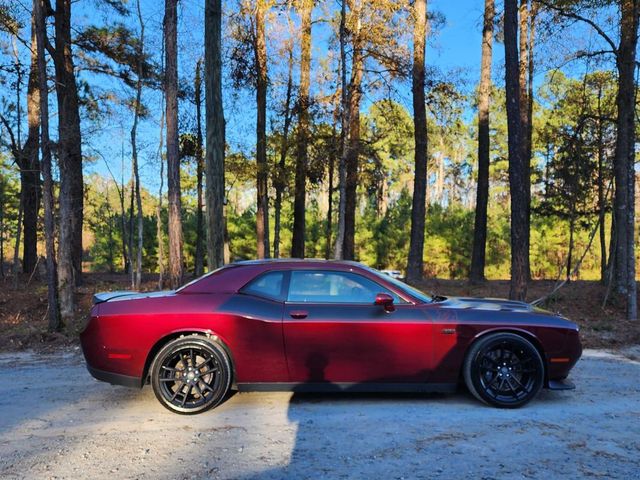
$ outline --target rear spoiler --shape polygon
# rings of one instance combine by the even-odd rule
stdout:
[[[124,291],[102,292],[94,294],[93,299],[93,305],[110,301],[114,301],[145,298],[161,297],[168,296],[175,294],[175,290],[168,290],[166,291],[146,292],[128,291]]]
[[[112,299],[125,296],[137,295],[140,292],[130,291],[115,291],[111,292],[100,292],[93,295],[93,305],[101,303],[106,302]]]

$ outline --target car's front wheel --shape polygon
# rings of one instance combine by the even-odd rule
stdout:
[[[174,412],[182,414],[193,414],[202,412],[219,404],[223,399],[229,388],[231,376],[231,367],[227,354],[221,346],[200,335],[191,335],[173,340],[163,347],[155,357],[151,370],[151,383],[155,394],[162,405]]]
[[[537,395],[544,383],[544,365],[541,355],[532,343],[526,339],[518,335],[510,333],[494,333],[482,338],[473,344],[467,355],[463,369],[464,378],[468,389],[478,399],[488,404],[503,408],[517,408],[527,403]]]

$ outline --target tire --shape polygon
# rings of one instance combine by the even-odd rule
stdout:
[[[203,412],[217,405],[222,401],[229,389],[232,369],[228,356],[221,346],[200,335],[184,336],[170,342],[159,351],[153,362],[151,370],[151,382],[155,395],[163,406],[175,413],[184,414],[195,414]]]
[[[534,398],[543,386],[545,372],[542,357],[534,345],[526,339],[518,335],[510,333],[496,333],[484,336],[474,343],[467,354],[463,368],[464,379],[468,389],[476,398],[485,403],[500,408],[517,408],[526,404]]]

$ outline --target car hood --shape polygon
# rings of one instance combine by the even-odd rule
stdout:
[[[505,299],[487,298],[457,297],[448,297],[441,303],[443,308],[471,310],[496,311],[525,312],[530,312],[539,310],[527,303],[519,301],[514,301]]]
[[[93,299],[94,304],[99,304],[99,303],[147,298],[153,298],[169,296],[175,294],[175,290],[168,290],[164,291],[148,292],[124,291],[101,292],[94,294]]]

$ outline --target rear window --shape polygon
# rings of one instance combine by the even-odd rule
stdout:
[[[281,271],[271,271],[263,274],[254,279],[241,289],[241,293],[249,294],[275,300],[283,300],[284,296],[284,277],[285,273]]]

